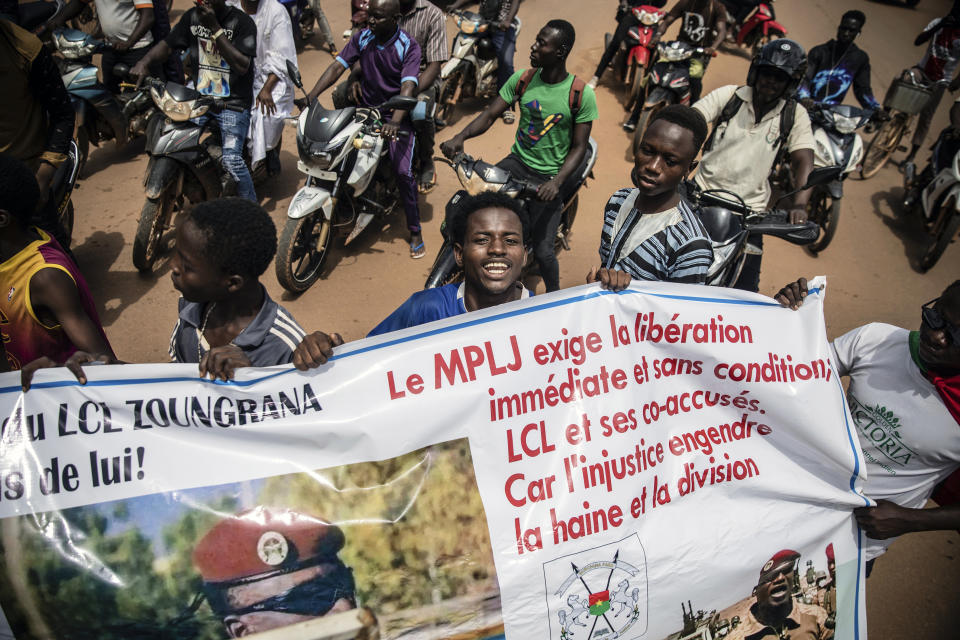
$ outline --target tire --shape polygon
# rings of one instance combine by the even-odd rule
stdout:
[[[132,258],[134,266],[141,272],[150,272],[160,251],[162,238],[172,215],[174,200],[172,189],[168,188],[156,199],[147,199],[143,205],[134,240]]]
[[[631,111],[638,100],[643,99],[644,93],[644,80],[646,76],[646,68],[636,63],[630,92],[624,110]]]
[[[438,101],[437,117],[448,125],[456,107],[451,101],[460,83],[463,72],[459,69],[443,81],[440,89]]]
[[[920,261],[920,269],[924,274],[935,265],[960,229],[960,215],[955,210],[955,205],[951,199],[941,205],[940,216],[949,216],[940,226],[934,241]]]
[[[563,249],[570,250],[569,240],[579,207],[579,194],[576,194],[567,209],[563,211],[562,216],[561,223],[558,229],[555,241],[555,253]]]
[[[72,243],[72,235],[74,227],[75,215],[74,205],[71,199],[67,204],[59,218],[58,222],[62,236],[60,243],[67,250]]]
[[[759,54],[760,50],[767,44],[775,40],[785,37],[785,33],[778,31],[772,31],[765,35],[760,35],[753,44],[752,52],[752,56],[755,57]]]
[[[864,180],[871,178],[884,166],[897,147],[906,129],[906,120],[899,115],[882,124],[868,144],[865,150],[860,176]]]
[[[805,246],[807,250],[815,255],[822,251],[830,244],[837,230],[840,212],[840,200],[831,198],[827,188],[815,188],[808,205],[809,219],[817,223],[821,229],[817,241]]]
[[[82,176],[89,153],[89,132],[87,131],[86,126],[80,126],[77,131],[76,142],[78,150],[78,157],[77,161],[78,165],[78,177]]]
[[[637,127],[634,134],[634,149],[638,145],[642,138],[643,134],[654,114],[656,114],[664,105],[661,103],[647,109],[644,109],[639,117]]]
[[[307,290],[319,277],[331,245],[333,233],[331,222],[319,212],[297,219],[288,219],[279,238],[275,267],[277,279],[283,288],[292,293],[301,293]]]
[[[435,260],[424,286],[425,289],[435,288],[461,280],[463,276],[462,268],[457,265],[452,245],[446,240],[445,240]]]

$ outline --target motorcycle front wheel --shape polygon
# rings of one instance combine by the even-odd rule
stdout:
[[[939,216],[942,220],[938,226],[934,241],[920,261],[920,270],[924,273],[928,271],[936,264],[960,229],[960,215],[955,210],[955,205],[951,199],[942,204]]]
[[[660,103],[644,109],[640,115],[634,135],[634,150],[643,138],[643,135],[652,118],[664,105]]]
[[[157,199],[147,199],[143,206],[133,244],[132,260],[135,267],[142,272],[149,272],[152,268],[160,251],[162,239],[171,218],[174,205],[174,196],[172,187],[164,190]]]
[[[462,70],[458,69],[445,79],[442,84],[439,92],[437,117],[446,124],[450,124],[450,120],[457,105],[452,101],[455,95],[463,74]]]
[[[563,211],[562,216],[561,223],[558,228],[557,235],[555,242],[555,252],[559,252],[562,249],[570,250],[569,240],[578,210],[579,202],[579,194],[576,194],[568,207]]]
[[[860,176],[865,180],[875,175],[886,163],[898,146],[907,128],[907,119],[898,114],[898,115],[884,122],[876,132],[865,150]]]
[[[637,102],[644,99],[645,95],[645,79],[647,70],[645,66],[634,63],[633,75],[633,79],[630,92],[624,110],[631,111]]]
[[[840,200],[832,198],[826,188],[818,187],[813,190],[808,207],[809,219],[817,223],[820,228],[820,233],[816,241],[804,247],[810,252],[815,255],[824,250],[830,243],[836,232],[840,211]]]
[[[333,234],[331,222],[323,214],[318,213],[298,219],[288,219],[279,238],[275,265],[276,275],[281,286],[292,293],[303,293],[319,278],[323,264],[329,252]]]

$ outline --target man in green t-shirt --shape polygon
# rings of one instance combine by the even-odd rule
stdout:
[[[590,87],[584,86],[575,119],[571,107],[571,88],[576,78],[566,70],[566,62],[575,40],[575,29],[566,20],[551,20],[540,30],[531,49],[530,62],[535,71],[521,96],[517,96],[517,88],[526,70],[516,71],[501,89],[498,97],[476,118],[458,134],[440,146],[442,151],[449,159],[463,151],[465,140],[481,135],[519,98],[520,118],[515,140],[509,155],[497,164],[517,178],[539,185],[537,201],[531,202],[528,209],[533,225],[532,237],[534,254],[547,291],[559,290],[559,268],[554,249],[554,240],[559,223],[563,199],[577,186],[577,171],[586,156],[592,123],[598,116],[595,94]]]

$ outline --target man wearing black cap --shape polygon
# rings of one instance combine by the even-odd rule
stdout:
[[[344,544],[344,535],[340,529],[317,518],[293,511],[257,507],[219,522],[198,543],[193,554],[194,565],[203,578],[203,592],[212,610],[222,619],[230,637],[238,638],[356,608],[352,571],[336,556]]]
[[[772,556],[762,567],[757,585],[753,591],[757,601],[751,606],[744,622],[728,636],[726,640],[762,640],[766,639],[787,640],[826,640],[833,637],[833,631],[822,626],[816,616],[802,611],[795,604],[792,596],[797,560],[801,557],[798,552],[785,548]]]

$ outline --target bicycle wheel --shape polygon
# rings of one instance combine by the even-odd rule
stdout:
[[[865,180],[875,175],[886,163],[899,144],[907,128],[907,118],[902,114],[898,114],[882,124],[866,148],[860,174],[861,178]]]

